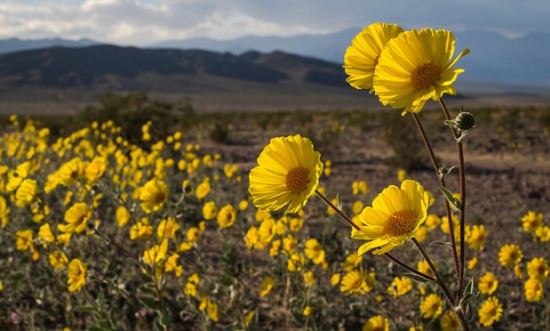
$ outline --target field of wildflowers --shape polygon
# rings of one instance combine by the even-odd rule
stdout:
[[[540,330],[550,327],[550,307],[547,294],[550,229],[542,214],[548,212],[547,175],[519,182],[507,191],[508,175],[494,164],[468,175],[468,153],[515,153],[545,167],[550,148],[548,110],[484,110],[451,114],[441,96],[456,93],[451,85],[463,69],[455,69],[454,53],[454,39],[449,31],[428,29],[406,32],[394,25],[375,24],[366,28],[351,44],[344,66],[352,86],[373,91],[384,104],[404,110],[403,118],[389,112],[325,114],[275,114],[266,116],[199,119],[190,125],[184,120],[168,124],[160,118],[132,117],[134,126],[118,119],[82,121],[72,130],[53,130],[37,121],[14,115],[6,121],[0,137],[0,326],[7,329],[141,330],[204,329],[258,330],[275,329],[452,330],[481,328]],[[441,102],[442,115],[422,109],[431,98]],[[399,171],[384,163],[409,160]],[[536,132],[535,138],[515,131],[527,126]],[[476,124],[489,132],[483,139],[476,135]],[[535,170],[527,169],[525,179]]]

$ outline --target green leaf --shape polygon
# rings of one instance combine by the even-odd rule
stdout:
[[[444,187],[440,187],[440,189],[444,194],[447,199],[456,209],[460,209],[460,201],[459,201],[445,188]]]
[[[444,120],[444,124],[448,126],[456,126],[456,124],[455,120]]]
[[[420,276],[413,273],[405,272],[400,273],[404,276],[405,276],[419,282],[427,282],[428,280]]]
[[[466,296],[468,294],[473,294],[474,284],[474,278],[472,277],[464,289],[464,294],[462,295]]]
[[[78,306],[74,308],[73,311],[78,312],[92,312],[96,309],[92,306]]]
[[[149,308],[154,310],[158,310],[160,307],[159,303],[153,298],[145,296],[142,296],[138,298],[143,304]]]
[[[436,241],[431,243],[427,246],[432,247],[449,246],[450,248],[451,244],[450,242]]]

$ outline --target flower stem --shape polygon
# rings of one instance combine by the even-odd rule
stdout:
[[[316,189],[316,194],[331,208],[340,216],[350,224],[354,228],[359,231],[360,229],[358,225],[354,223],[352,219],[348,216],[340,209],[336,206],[327,198],[320,192]],[[411,267],[405,263],[401,261],[389,253],[385,253],[384,255],[394,262],[410,272],[415,274],[418,276],[430,281],[435,281],[434,278],[415,269]]]
[[[457,300],[461,299],[464,280],[465,260],[465,216],[466,194],[466,184],[465,179],[464,158],[463,145],[459,138],[459,133],[454,127],[450,127],[456,142],[459,165],[458,163],[459,170],[460,192],[461,196],[459,209],[460,211],[460,267]],[[451,120],[451,116],[442,97],[439,101],[447,120]]]
[[[439,183],[440,188],[445,188],[446,184],[443,176],[439,176],[439,165],[436,158],[432,147],[430,143],[420,120],[417,114],[411,113],[420,134],[430,157],[431,162],[436,173]],[[460,287],[461,280],[460,282],[461,267],[458,256],[455,238],[454,233],[454,226],[452,218],[450,205],[448,200],[444,197],[444,202],[449,228],[450,238],[452,250],[454,264],[455,270],[457,277],[457,283]]]
[[[453,310],[457,315],[463,330],[468,331],[469,329],[466,318],[463,312],[460,302],[456,303],[453,298],[452,294],[431,260],[429,256],[424,249],[417,240],[413,236],[412,241],[428,264],[430,268],[436,279],[435,283],[436,282],[439,286],[443,292],[450,306],[453,307]]]

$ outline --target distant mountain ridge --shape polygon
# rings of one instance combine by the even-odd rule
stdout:
[[[239,55],[200,50],[146,49],[108,45],[98,45],[76,48],[56,47],[18,52],[0,55],[0,83],[4,86],[34,86],[50,88],[67,88],[78,87],[93,88],[97,87],[119,89],[158,89],[145,79],[136,80],[146,74],[162,78],[167,85],[175,76],[184,76],[199,82],[203,76],[223,77],[229,79],[262,83],[275,83],[287,81],[342,87],[346,86],[344,73],[340,65],[325,61],[279,52],[265,54],[257,52],[249,52]]]
[[[75,41],[67,40],[59,38],[37,39],[34,40],[30,39],[28,40],[16,38],[6,39],[0,40],[0,54],[36,49],[48,48],[57,46],[72,47],[83,47],[100,44],[94,40],[88,39],[82,39]]]

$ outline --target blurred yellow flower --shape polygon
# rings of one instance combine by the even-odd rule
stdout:
[[[163,208],[168,198],[168,190],[167,185],[162,181],[157,179],[153,179],[149,181],[140,189],[139,198],[141,201],[141,206],[145,213],[149,213],[158,211]]]
[[[380,315],[378,315],[368,319],[366,323],[362,326],[362,331],[389,331],[389,326],[390,324],[388,319]]]
[[[421,301],[420,307],[420,311],[424,318],[433,318],[438,316],[442,314],[443,307],[444,301],[436,294],[430,294]]]
[[[401,168],[398,172],[397,177],[400,182],[402,182],[407,178],[407,174],[406,170],[402,169]]]
[[[217,213],[218,213],[218,209],[215,202],[214,201],[210,201],[205,203],[202,209],[203,217],[206,220],[210,220],[216,217]]]
[[[440,321],[440,327],[442,331],[456,331],[460,329],[460,323],[455,313],[451,311],[447,311],[441,318]]]
[[[287,213],[294,213],[301,209],[306,203],[308,198],[314,193],[318,185],[319,177],[322,172],[323,165],[321,161],[319,152],[314,151],[313,145],[310,140],[299,135],[271,139],[270,144],[265,147],[258,158],[258,165],[250,171],[249,179],[250,183],[249,190],[256,207],[272,211],[278,210],[288,206]]]
[[[484,225],[474,225],[470,230],[466,239],[466,241],[469,245],[470,249],[474,250],[478,250],[483,248],[484,245],[487,238],[487,233],[485,229]]]
[[[158,264],[163,261],[166,257],[167,252],[168,248],[168,242],[165,238],[161,243],[160,245],[154,245],[150,248],[146,250],[145,251],[143,255],[143,262],[149,265],[154,266]]]
[[[523,258],[523,254],[519,246],[511,244],[513,245],[506,245],[502,246],[498,254],[501,265],[505,267],[513,267],[519,264]]]
[[[535,234],[540,241],[542,242],[546,242],[550,241],[550,227],[545,225],[544,226],[540,226],[536,231]]]
[[[492,272],[487,272],[480,278],[478,286],[479,291],[483,294],[493,294],[496,290],[498,286],[498,281]]]
[[[36,181],[31,179],[24,179],[18,188],[15,195],[16,201],[16,206],[21,207],[27,206],[33,202],[35,198],[39,191],[39,189]]]
[[[181,230],[181,226],[178,224],[174,218],[168,217],[168,218],[161,221],[158,226],[157,231],[157,236],[161,241],[165,239],[166,238],[175,239],[176,233]]]
[[[524,231],[531,232],[536,232],[536,231],[543,223],[543,214],[541,213],[537,213],[533,211],[528,211],[528,213],[521,218],[523,219],[521,219]]]
[[[306,271],[303,276],[304,283],[306,287],[311,287],[314,285],[315,281],[315,277],[314,273],[310,270]]]
[[[549,273],[549,267],[548,263],[545,259],[541,257],[542,258],[534,258],[529,262],[527,264],[527,272],[530,278],[533,278],[538,280],[542,282],[548,277]]]
[[[79,233],[83,232],[86,228],[88,221],[91,216],[91,211],[85,202],[79,202],[74,204],[65,212],[64,219],[67,224],[58,224],[58,228],[61,232],[68,233]]]
[[[373,81],[375,69],[378,63],[379,56],[388,41],[401,33],[403,29],[395,24],[377,23],[373,23],[362,30],[352,41],[351,45],[347,49],[344,56],[344,68],[346,73],[349,77],[346,80],[351,86],[357,89],[368,89],[373,92]]]
[[[249,204],[247,200],[242,200],[241,202],[240,200],[238,207],[240,211],[245,211],[248,207]]]
[[[404,295],[412,290],[413,286],[412,282],[409,278],[405,277],[395,277],[392,282],[390,286],[387,288],[388,292],[392,297],[396,298],[396,297]]]
[[[455,49],[455,39],[452,32],[444,30],[423,29],[403,32],[388,42],[380,54],[379,61],[374,74],[373,86],[376,94],[383,105],[389,105],[395,108],[405,108],[404,112],[419,113],[428,99],[439,100],[443,94],[455,95],[456,91],[451,85],[464,70],[452,68],[458,59],[469,53],[468,49],[463,50],[453,61],[452,57]]]
[[[344,275],[341,281],[340,289],[345,295],[349,295],[357,293],[362,295],[373,290],[375,281],[374,276],[375,278],[375,273],[368,273],[363,269],[357,269],[349,272]]]
[[[210,192],[211,188],[210,182],[207,177],[207,180],[205,180],[200,184],[197,186],[195,194],[198,199],[201,200]]]
[[[98,179],[102,177],[108,165],[107,160],[105,157],[95,157],[87,166],[85,169],[85,176],[87,180],[88,184],[92,184],[96,182]]]
[[[200,240],[201,236],[201,231],[196,227],[192,227],[190,228],[189,228],[186,234],[188,242],[197,242]]]
[[[274,280],[272,277],[268,276],[262,280],[262,281],[260,289],[260,297],[264,297],[268,294],[269,294],[272,289],[274,284]]]
[[[301,271],[303,266],[304,266],[304,255],[299,253],[294,253],[290,255],[290,256],[287,263],[287,267],[288,271],[293,272]]]
[[[433,214],[429,214],[426,219],[425,224],[429,231],[432,231],[436,229],[441,223],[441,219],[437,215]]]
[[[303,315],[306,316],[306,317],[311,315],[312,311],[311,305],[310,307],[309,305],[305,307],[303,311]]]
[[[373,249],[378,248],[372,253],[377,254],[382,254],[387,252],[398,246],[403,245],[406,240],[414,236],[418,228],[425,220],[427,216],[427,195],[420,184],[411,180],[406,180],[401,183],[401,188],[392,185],[383,190],[374,200],[371,207],[366,207],[359,216],[360,224],[358,224],[360,230],[352,229],[352,238],[359,240],[368,240],[368,242],[359,248],[358,254],[361,255]]]
[[[346,256],[343,263],[342,264],[342,268],[344,272],[348,272],[354,269],[359,265],[360,265],[363,260],[363,256],[358,254],[354,252]]]
[[[306,241],[305,245],[304,252],[307,257],[312,260],[314,264],[319,264],[323,262],[325,258],[325,252],[320,243],[315,238],[311,238]]]
[[[224,228],[228,227],[231,227],[234,223],[236,219],[236,212],[232,205],[229,205],[229,204],[222,207],[217,216],[217,221],[220,227]]]
[[[150,239],[153,234],[153,226],[149,225],[146,218],[144,218],[132,226],[130,229],[129,235],[131,240],[135,240],[137,239],[142,241],[146,241]]]
[[[352,211],[354,215],[359,215],[363,209],[364,206],[362,201],[358,200],[359,201],[355,201],[352,206]]]
[[[477,258],[473,258],[468,261],[468,268],[469,270],[473,270],[473,269],[477,268],[478,264],[478,260]]]
[[[69,161],[65,163],[61,166],[57,172],[57,177],[59,184],[63,185],[67,187],[75,184],[79,179],[83,177],[86,165],[80,158],[74,158]]]
[[[121,205],[122,206],[118,206],[116,212],[116,218],[119,227],[122,227],[129,222],[131,218],[131,214],[130,213],[127,209],[126,207]]]
[[[68,289],[70,292],[79,291],[85,285],[86,281],[86,277],[87,265],[82,262],[78,259],[74,259],[69,263],[68,272],[68,279],[67,284],[69,285]]]
[[[334,273],[331,277],[330,282],[332,286],[335,286],[339,284],[340,282],[341,275],[338,273]]]
[[[484,301],[479,309],[478,313],[481,324],[485,327],[491,326],[491,325],[499,320],[501,316],[502,312],[502,305],[496,297],[491,297]]]
[[[51,265],[54,269],[63,269],[67,266],[68,262],[68,258],[63,251],[59,250],[56,250],[49,254],[49,261]]]

